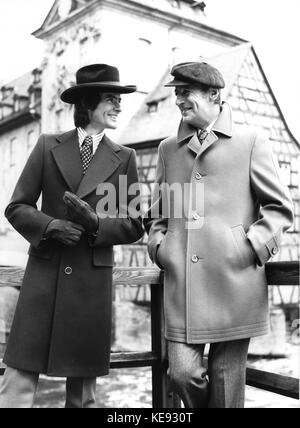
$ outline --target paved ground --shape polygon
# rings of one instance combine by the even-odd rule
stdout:
[[[97,388],[97,406],[100,408],[151,408],[152,402],[151,370],[147,368],[135,369],[112,370],[110,376],[98,379]],[[287,344],[287,358],[277,359],[259,359],[250,361],[251,365],[255,368],[289,376],[299,377],[299,353],[297,345]],[[65,382],[60,379],[49,379],[41,377],[36,404],[36,408],[64,408],[64,394]],[[300,404],[295,400],[291,399],[263,391],[253,388],[247,387],[246,392],[246,408],[298,408]],[[149,350],[148,335],[144,334],[136,335],[136,331],[132,330],[130,336],[136,336],[127,342],[127,349],[136,350],[136,340],[142,344],[142,349]],[[135,309],[133,319],[133,324],[139,324],[141,307]],[[121,339],[122,335],[117,334],[116,341],[116,348],[120,348],[121,344],[125,344]],[[122,333],[126,335],[126,330],[124,327]],[[137,331],[141,332],[140,327]]]
[[[148,369],[126,370],[113,371],[109,377],[103,378],[98,380],[97,389],[97,406],[100,408],[151,408],[152,403],[151,392],[151,371]],[[59,379],[47,379],[42,377],[40,382],[38,394],[36,402],[36,408],[64,408],[64,390],[65,382]],[[247,387],[247,391],[246,408],[298,408],[299,406],[297,401],[261,391],[256,389]]]

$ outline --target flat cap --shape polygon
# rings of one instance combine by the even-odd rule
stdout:
[[[171,71],[171,75],[175,77],[172,81],[165,85],[166,87],[177,86],[186,86],[192,84],[202,84],[207,86],[221,89],[225,88],[225,82],[221,72],[214,67],[209,64],[205,62],[188,62],[175,65]]]

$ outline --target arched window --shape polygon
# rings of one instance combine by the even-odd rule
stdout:
[[[16,166],[17,160],[17,141],[16,137],[14,137],[10,139],[9,146],[9,162],[10,168],[14,168]]]
[[[180,48],[176,46],[171,49],[171,60],[170,58],[171,63],[171,67],[179,63],[180,61]]]
[[[150,90],[153,83],[151,79],[151,70],[153,66],[152,61],[152,43],[149,39],[143,38],[138,38],[138,48],[137,57],[139,62],[139,66],[137,72],[137,84],[138,88],[142,91],[148,92]]]
[[[28,156],[30,154],[34,147],[37,141],[37,139],[36,132],[34,130],[30,130],[27,135],[27,151],[26,155]]]

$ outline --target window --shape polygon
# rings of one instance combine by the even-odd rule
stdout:
[[[15,137],[11,139],[9,145],[9,164],[10,168],[12,168],[16,166],[17,160],[17,140]]]
[[[56,127],[58,131],[61,131],[63,126],[63,109],[60,109],[56,111]]]
[[[286,162],[280,162],[280,165],[282,176],[287,186],[289,186],[291,183],[291,167],[290,163]]]
[[[179,63],[180,63],[180,48],[178,47],[173,47],[171,51],[171,66],[173,66]]]
[[[140,46],[149,47],[153,44],[152,43],[150,40],[143,38],[139,38],[139,42]]]
[[[148,106],[148,113],[156,113],[158,110],[158,103],[159,105],[158,101],[155,101],[147,104]]]
[[[35,145],[36,141],[36,135],[34,131],[32,130],[30,130],[27,135],[27,155],[29,155],[30,154],[32,150]]]
[[[152,84],[153,84],[151,71],[152,67],[151,68],[152,62],[152,43],[150,40],[143,38],[138,38],[138,48],[137,57],[139,58],[139,62],[140,66],[138,67],[137,74],[137,80],[138,84],[137,85],[142,91],[147,92],[151,89]]]
[[[55,50],[57,57],[61,57],[64,53],[67,47],[68,43],[68,42],[65,38],[61,37],[56,41],[55,48]]]
[[[299,233],[300,229],[300,209],[299,200],[297,199],[295,200],[294,201],[294,231],[298,233]]]
[[[82,38],[79,43],[80,49],[80,63],[83,64],[85,63],[88,52],[89,44],[89,40],[87,36],[86,36]]]

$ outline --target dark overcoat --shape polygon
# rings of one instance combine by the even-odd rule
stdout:
[[[127,218],[101,218],[98,236],[92,240],[84,234],[79,244],[71,248],[52,240],[43,240],[46,228],[53,219],[66,219],[66,208],[62,198],[66,190],[71,191],[91,205],[95,210],[100,199],[99,185],[111,183],[118,193],[120,175],[127,176],[127,186],[138,182],[135,151],[114,143],[104,136],[93,158],[87,173],[83,176],[77,132],[74,130],[62,135],[42,135],[32,153],[17,184],[10,203],[6,210],[6,216],[15,229],[30,242],[29,258],[4,361],[8,366],[23,370],[42,373],[52,376],[65,377],[91,377],[107,375],[109,368],[111,333],[113,245],[136,242],[143,234],[141,219],[128,212]],[[41,209],[37,209],[36,204],[42,194]],[[128,196],[128,203],[136,196]]]

